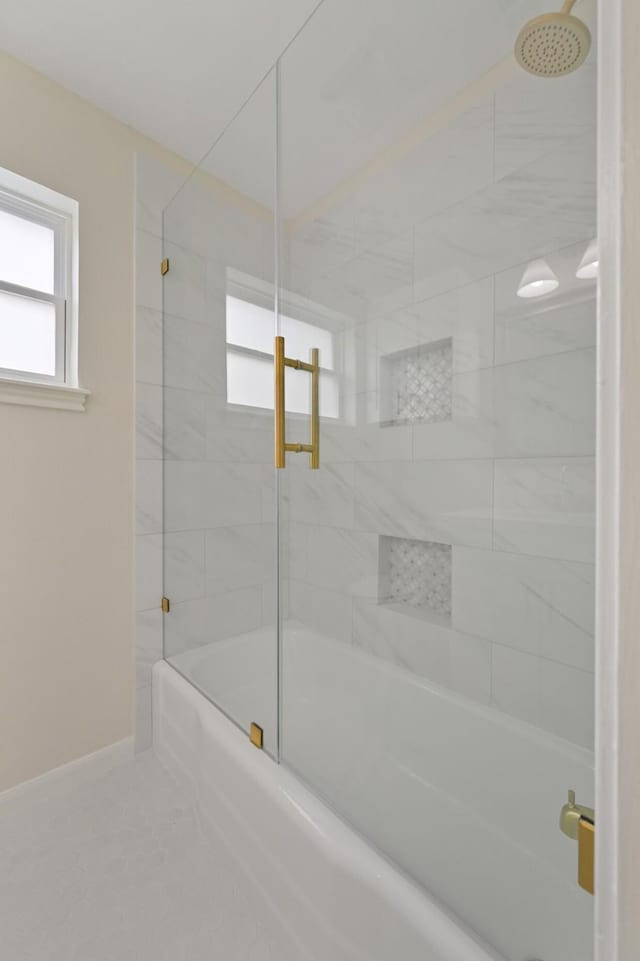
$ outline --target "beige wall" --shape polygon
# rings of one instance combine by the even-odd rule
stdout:
[[[3,443],[0,495],[0,790],[131,735],[134,686],[133,548],[134,320],[134,150],[143,141],[134,132],[17,61],[0,54],[0,165],[80,201],[80,282],[79,355],[80,383],[91,391],[85,414],[0,404],[0,433]]]
[[[638,108],[638,90],[640,86],[640,8],[636,0],[625,0],[623,11],[623,53],[624,77],[622,110],[623,130],[623,167],[621,285],[621,456],[620,629],[619,694],[620,700],[619,769],[619,827],[620,837],[619,852],[620,930],[619,961],[637,961],[640,956],[640,823],[638,819],[638,802],[640,798],[640,282],[638,270],[640,243],[640,112]]]
[[[599,4],[600,105],[599,117],[600,183],[599,238],[601,249],[600,296],[600,371],[599,536],[598,695],[596,901],[596,961],[637,961],[640,956],[640,824],[636,815],[640,793],[640,372],[640,276],[638,270],[638,249],[640,242],[640,117],[637,93],[640,82],[640,7],[636,0],[608,0]]]

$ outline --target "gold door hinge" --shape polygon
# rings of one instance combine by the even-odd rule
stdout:
[[[170,601],[168,597],[163,597],[161,603],[161,609],[163,613],[170,613]]]
[[[251,743],[257,748],[262,749],[263,747],[264,733],[262,728],[254,722],[251,722],[249,735]]]
[[[569,791],[567,803],[562,808],[560,818],[560,827],[563,833],[573,840],[578,841],[578,885],[591,894],[595,893],[595,810],[575,802],[575,791]]]
[[[164,277],[169,271],[170,267],[170,263],[168,258],[164,258],[161,262],[161,273]]]

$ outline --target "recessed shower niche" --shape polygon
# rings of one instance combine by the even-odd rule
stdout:
[[[380,382],[381,421],[384,426],[404,425],[415,423],[433,423],[452,420],[452,338],[446,338],[389,354],[380,358]]]
[[[379,548],[379,599],[381,603],[401,607],[405,613],[429,617],[434,615],[448,620],[451,616],[452,578],[452,566],[451,545],[433,542],[385,536],[381,536]]]

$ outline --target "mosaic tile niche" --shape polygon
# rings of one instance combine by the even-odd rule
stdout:
[[[381,565],[380,574],[380,601],[431,612],[447,618],[451,617],[452,572],[451,546],[440,543],[392,537],[381,537],[380,550]]]
[[[382,359],[382,420],[388,425],[419,423],[432,423],[450,420],[452,415],[452,340],[449,338],[388,355]]]

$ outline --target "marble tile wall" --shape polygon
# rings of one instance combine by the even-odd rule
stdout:
[[[593,694],[595,347],[584,347],[584,327],[589,323],[595,338],[595,302],[584,301],[577,347],[466,371],[454,377],[452,421],[396,427],[374,421],[376,406],[354,427],[324,422],[322,468],[316,475],[292,464],[286,510],[290,525],[292,578],[290,586],[292,616],[475,698],[585,746],[592,746]],[[413,615],[406,605],[380,604],[382,545],[389,538],[451,545],[452,591],[449,623]],[[566,309],[559,306],[555,318],[564,341]],[[546,335],[550,334],[551,318],[546,317]]]
[[[594,72],[588,67],[577,81],[555,84],[553,101],[522,75],[372,178],[365,178],[352,195],[283,227],[282,290],[331,311],[341,386],[341,417],[322,421],[321,471],[310,472],[303,458],[291,457],[281,480],[283,585],[283,615],[402,665],[444,686],[587,747],[593,744],[593,595],[595,406],[595,285],[575,280],[575,268],[595,230]],[[164,639],[170,654],[275,621],[275,501],[270,414],[239,413],[226,406],[224,298],[229,267],[268,284],[273,281],[273,224],[267,212],[249,200],[193,180],[165,221],[170,273],[165,281],[164,407],[165,469],[165,589],[174,603]],[[157,198],[168,189],[167,175],[140,161],[141,198],[138,210],[138,670],[140,731],[144,732],[150,663],[161,653],[162,515],[162,299],[157,267],[161,253]],[[448,545],[451,550],[451,612],[428,618],[400,604],[381,603],[381,545],[388,538]],[[441,342],[449,345],[450,408],[445,419],[389,424],[388,362]],[[536,302],[524,302],[514,295],[527,261],[545,254],[562,282],[557,295]]]
[[[165,656],[180,655],[184,650],[275,624],[276,564],[275,491],[273,472],[272,415],[267,411],[244,411],[227,405],[226,376],[226,301],[229,270],[241,271],[258,283],[273,283],[273,214],[204,176],[194,177],[164,214],[165,252],[172,266],[164,281],[165,453],[164,481],[165,563],[165,589],[173,608],[164,621]]]
[[[137,554],[136,745],[143,750],[151,741],[151,666],[165,651],[168,656],[275,622],[276,569],[275,496],[272,462],[272,417],[267,413],[245,413],[226,407],[226,268],[243,269],[259,280],[273,279],[273,224],[267,212],[240,200],[207,176],[195,179],[176,196],[184,179],[150,156],[137,155],[137,332],[136,336],[137,426]],[[171,599],[171,614],[163,616],[159,608],[163,593]],[[163,280],[159,271],[162,257],[169,256],[170,270]],[[164,242],[162,210],[174,198],[164,217]]]
[[[283,274],[288,287],[342,312],[342,420],[322,423],[322,469],[316,475],[292,464],[286,501],[291,553],[290,601],[292,617],[474,699],[586,747],[593,747],[594,614],[595,284],[576,280],[575,269],[595,229],[594,77],[588,72],[546,95],[519,74],[487,103],[458,118],[446,131],[364,185],[359,193],[289,237]],[[406,604],[389,603],[380,587],[389,538],[451,545],[451,613],[430,618]],[[388,362],[451,338],[451,419],[434,422],[389,423]],[[528,303],[515,296],[526,262],[545,254],[562,282],[556,295]]]

